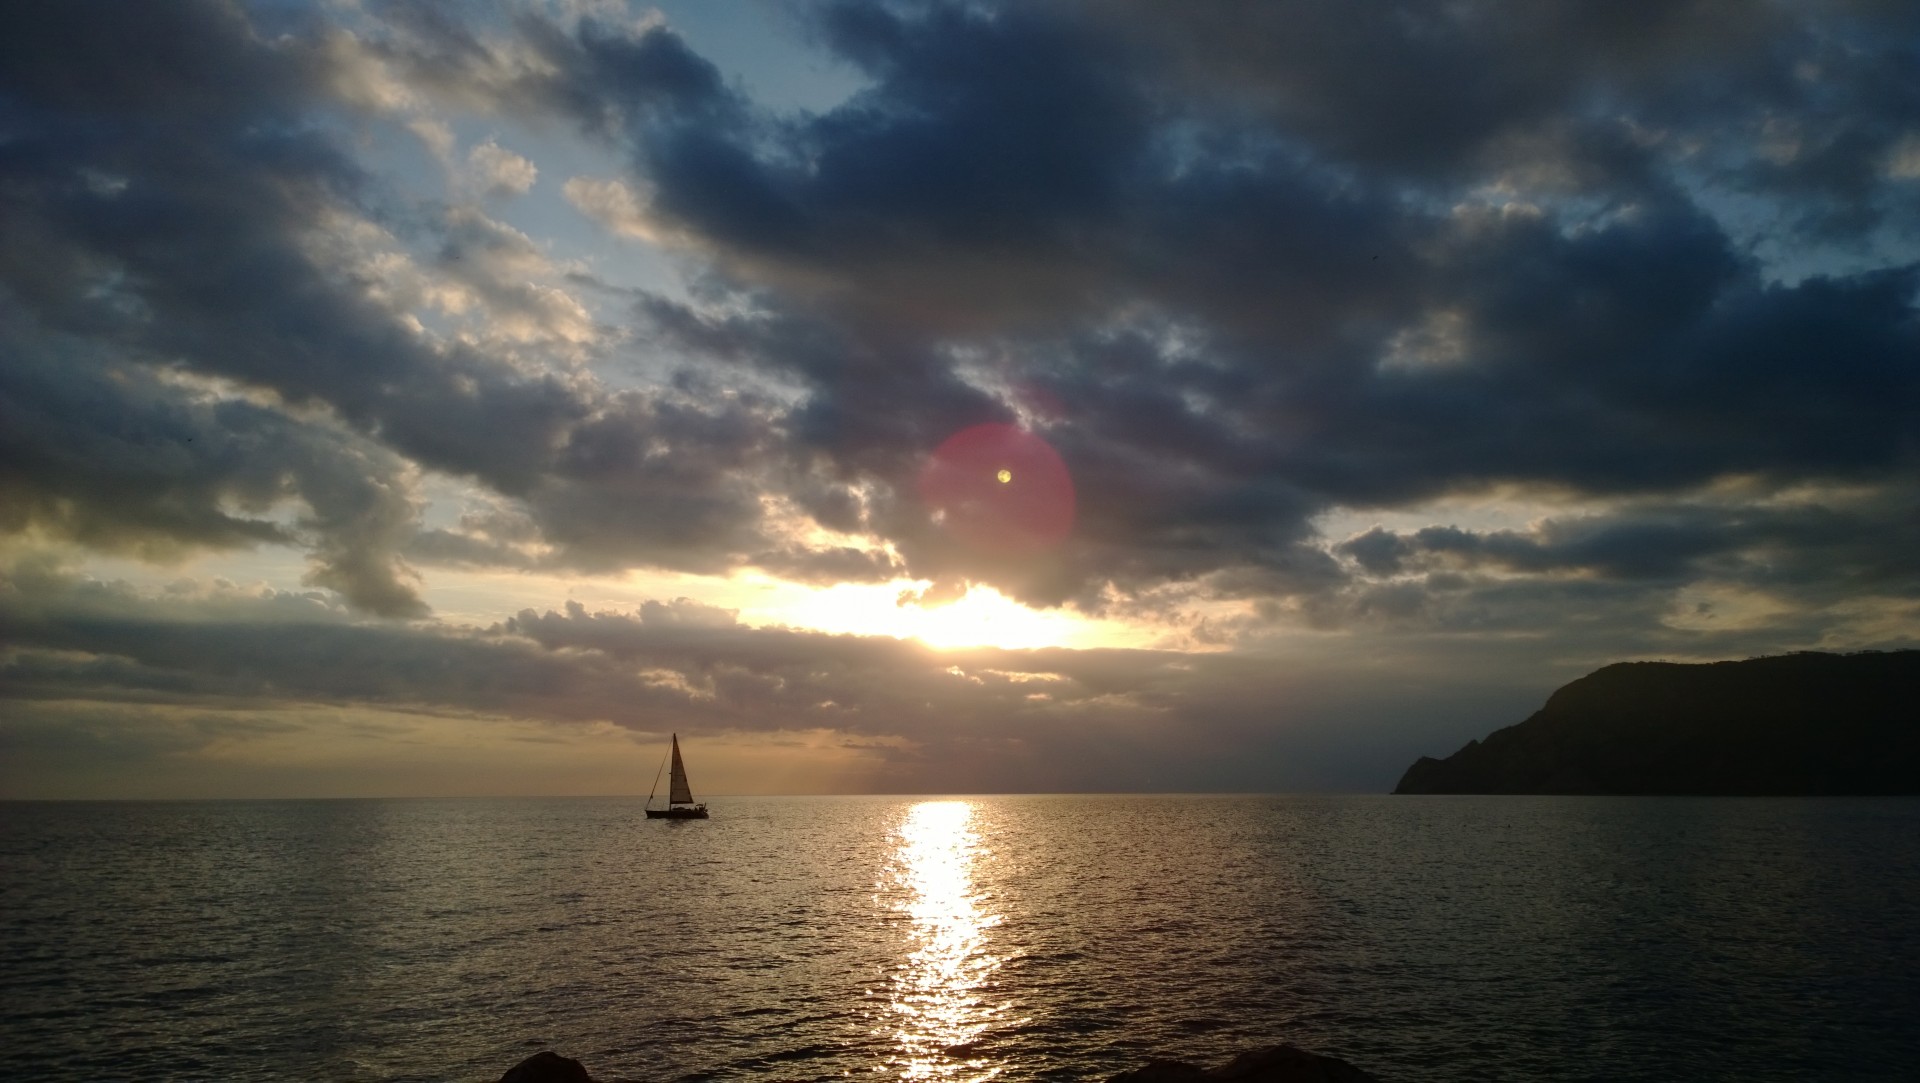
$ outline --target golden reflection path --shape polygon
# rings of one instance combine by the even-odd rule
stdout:
[[[913,805],[897,832],[897,844],[880,887],[894,909],[909,918],[911,950],[889,976],[887,1026],[880,1034],[891,1037],[897,1047],[883,1070],[897,1072],[900,1078],[977,1082],[993,1079],[1002,1071],[969,1048],[1006,1013],[1008,1006],[990,1001],[990,978],[1004,961],[990,952],[985,933],[1003,919],[989,911],[973,880],[974,865],[991,858],[972,825],[974,808],[966,801],[933,801]]]

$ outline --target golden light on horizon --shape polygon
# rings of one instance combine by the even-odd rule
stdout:
[[[965,596],[945,605],[899,604],[901,594],[923,592],[931,585],[927,580],[897,579],[882,583],[798,584],[755,573],[724,577],[631,575],[569,580],[523,573],[479,575],[456,570],[441,574],[426,592],[437,613],[454,622],[483,626],[497,614],[482,599],[505,598],[507,608],[559,611],[567,600],[579,600],[591,611],[630,613],[647,601],[684,597],[734,612],[741,624],[759,627],[778,626],[830,634],[879,635],[918,640],[938,650],[991,647],[1004,649],[1146,647],[1155,645],[1165,630],[1108,618],[1092,618],[1066,608],[1036,610],[987,585],[973,585]],[[300,581],[292,571],[274,586],[293,590]],[[154,590],[166,584],[155,577]]]
[[[888,1064],[901,1078],[951,1080],[980,1083],[998,1076],[1003,1068],[965,1050],[979,1039],[1009,1008],[987,1000],[988,981],[1003,961],[991,952],[986,933],[1002,919],[986,909],[973,881],[974,863],[991,858],[972,826],[973,806],[966,801],[930,801],[913,805],[896,833],[898,843],[880,888],[895,898],[893,908],[911,919],[911,949],[889,977],[887,1027],[880,1032],[897,1046]]]
[[[910,606],[908,636],[937,649],[953,649],[974,646],[991,646],[1009,649],[1028,649],[1061,645],[1077,631],[1076,622],[1062,614],[1033,610],[988,588],[974,588],[954,602],[934,607]]]
[[[756,608],[741,615],[750,623],[780,623],[828,632],[916,639],[938,650],[988,646],[1012,650],[1058,647],[1081,648],[1147,645],[1158,632],[1150,628],[1135,628],[1116,621],[1089,618],[1065,609],[1043,610],[1031,608],[988,586],[973,585],[963,597],[942,605],[899,604],[900,594],[924,591],[929,585],[926,581],[898,580],[884,584],[842,584],[827,588],[784,591],[779,607]]]
[[[1013,477],[1011,470],[1003,468],[998,471],[996,476],[998,481],[1003,485],[1011,482]]]

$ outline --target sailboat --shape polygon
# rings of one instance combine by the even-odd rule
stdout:
[[[656,809],[650,807],[659,782],[657,773],[654,788],[649,795],[646,811],[647,818],[688,819],[708,819],[708,810],[704,803],[694,804],[677,740],[677,733],[672,738],[669,804],[666,808]]]

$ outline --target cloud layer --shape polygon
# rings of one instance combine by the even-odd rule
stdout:
[[[1364,7],[1319,0],[1240,11],[1148,3],[805,3],[803,48],[858,82],[844,102],[814,110],[751,94],[657,13],[521,3],[294,8],[188,0],[119,5],[52,0],[11,6],[0,37],[0,526],[10,547],[163,561],[245,549],[297,551],[333,617],[276,630],[272,648],[357,659],[334,673],[267,677],[269,647],[210,617],[76,631],[52,617],[9,637],[22,687],[392,703],[409,680],[416,707],[585,721],[633,701],[751,729],[759,718],[875,736],[928,733],[920,716],[979,726],[1106,705],[1104,655],[1044,663],[1065,684],[1038,701],[1027,677],[949,686],[918,648],[651,615],[518,614],[491,632],[390,623],[431,618],[426,585],[445,569],[765,576],[811,586],[913,580],[922,605],[986,584],[1027,603],[1160,625],[1169,644],[1263,652],[1295,635],[1373,637],[1412,666],[1436,637],[1553,639],[1565,658],[1912,644],[1920,598],[1920,16],[1901,5],[1547,2]],[[923,498],[928,456],[953,434],[979,424],[1019,425],[1055,450],[1072,478],[1072,532],[1045,547],[993,545]],[[155,651],[256,658],[219,675]],[[668,268],[649,277],[612,252]]]
[[[487,628],[366,621],[325,591],[297,593],[182,580],[157,593],[83,577],[44,563],[24,563],[0,577],[0,609],[12,642],[0,666],[12,718],[0,728],[9,766],[0,781],[9,793],[40,792],[53,776],[173,760],[218,773],[221,750],[307,727],[275,719],[324,713],[450,719],[456,730],[428,744],[397,732],[382,752],[389,768],[433,774],[433,761],[501,731],[623,733],[650,744],[672,729],[776,743],[812,733],[860,754],[859,774],[840,781],[868,792],[1241,788],[1377,788],[1391,781],[1390,768],[1451,726],[1524,700],[1525,693],[1489,663],[1396,672],[1390,694],[1350,695],[1355,663],[1332,654],[1303,655],[1277,680],[1271,662],[1231,655],[1129,650],[934,650],[914,641],[741,625],[731,612],[681,598],[624,611],[527,610]],[[1394,717],[1393,699],[1412,688],[1426,701],[1418,717]],[[1242,750],[1224,774],[1216,750],[1228,742]],[[77,711],[96,721],[61,732]],[[1355,740],[1388,755],[1358,755]]]

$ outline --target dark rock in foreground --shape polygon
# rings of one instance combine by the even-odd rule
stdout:
[[[1377,1078],[1342,1060],[1310,1053],[1283,1043],[1242,1054],[1225,1065],[1207,1070],[1184,1062],[1156,1060],[1142,1068],[1112,1076],[1106,1083],[1212,1083],[1219,1080],[1235,1083],[1378,1083]],[[544,1050],[508,1070],[498,1083],[594,1083],[580,1062]]]
[[[1144,1067],[1110,1077],[1107,1083],[1212,1083],[1216,1081],[1236,1081],[1240,1083],[1378,1083],[1376,1077],[1340,1059],[1311,1053],[1290,1045],[1281,1044],[1244,1053],[1225,1065],[1208,1070],[1184,1062],[1156,1060]]]
[[[498,1083],[594,1083],[581,1062],[550,1051],[543,1051],[530,1056],[505,1072]]]
[[[1422,757],[1403,775],[1395,794],[1920,795],[1920,650],[1843,655],[1808,653],[1711,664],[1625,663],[1608,666],[1556,690],[1542,709],[1523,722],[1472,742],[1445,760]]]

